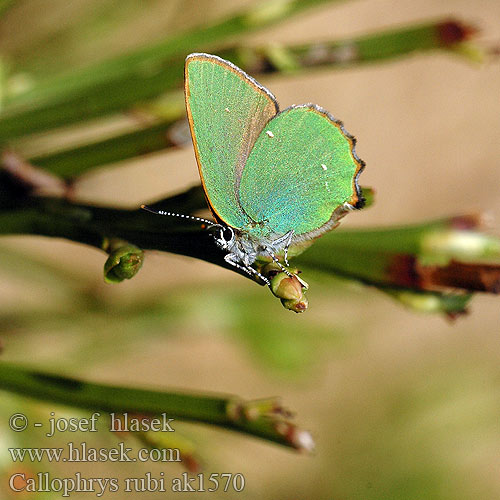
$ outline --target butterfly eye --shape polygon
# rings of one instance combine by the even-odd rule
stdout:
[[[226,242],[230,242],[233,238],[234,237],[234,233],[232,229],[228,227],[223,228],[225,229],[221,229],[221,231],[220,236],[221,234],[221,239],[225,240]]]

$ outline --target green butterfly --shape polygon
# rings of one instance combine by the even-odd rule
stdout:
[[[280,112],[276,99],[271,92],[235,65],[214,55],[193,52],[185,60],[185,95],[187,111],[199,173],[210,210],[217,222],[205,221],[218,230],[214,234],[216,244],[226,252],[225,262],[269,284],[269,280],[251,266],[259,259],[273,259],[285,273],[292,275],[281,263],[279,257],[283,256],[286,266],[289,247],[305,243],[336,227],[341,217],[355,208],[361,208],[364,202],[358,180],[365,163],[355,154],[355,139],[347,133],[342,124],[316,104],[294,105]],[[169,212],[162,212],[166,215],[176,215]]]

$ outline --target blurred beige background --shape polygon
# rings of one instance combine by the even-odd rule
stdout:
[[[104,305],[126,309],[139,301],[153,299],[186,313],[182,318],[166,315],[157,322],[139,322],[125,332],[102,313],[87,320],[77,336],[51,323],[34,323],[28,328],[4,325],[4,359],[57,368],[88,379],[141,386],[175,387],[237,394],[249,398],[278,394],[297,415],[297,422],[312,431],[318,448],[310,458],[239,435],[195,429],[207,471],[242,472],[248,485],[238,498],[399,499],[496,499],[500,497],[500,305],[498,297],[478,296],[472,301],[471,314],[452,323],[440,317],[421,315],[407,310],[376,291],[359,287],[334,287],[310,280],[309,311],[300,316],[284,311],[265,289],[258,289],[232,273],[201,262],[166,254],[150,254],[137,278],[113,287],[102,284],[103,254],[72,243],[41,238],[11,237],[0,240],[1,248],[11,252],[0,268],[1,316],[38,312],[72,310],[78,289],[92,290]],[[492,231],[500,232],[500,61],[494,58],[479,66],[452,55],[438,52],[411,56],[397,61],[338,71],[316,71],[286,79],[278,77],[261,79],[277,97],[282,108],[294,103],[315,102],[332,112],[358,140],[357,152],[368,163],[361,184],[376,188],[376,205],[346,218],[343,227],[400,224],[448,215],[484,211],[494,216]],[[500,5],[499,1],[361,0],[321,8],[249,37],[250,43],[293,42],[342,37],[443,16],[452,16],[480,27],[480,43],[486,47],[500,44]],[[129,206],[181,190],[199,181],[193,151],[189,148],[165,154],[157,154],[96,171],[80,181],[76,191],[82,199]],[[136,28],[99,35],[94,45],[73,54],[83,64],[92,60],[99,43],[107,54],[116,53],[162,35],[169,28],[197,24],[187,13],[195,9],[199,16],[217,17],[235,6],[230,2],[202,2],[148,2],[150,11],[138,16]],[[59,8],[33,19],[21,4],[11,12],[12,25],[1,38],[7,50],[15,56],[25,30],[33,30],[42,44],[47,28],[99,3],[88,0],[56,3]],[[279,347],[287,344],[288,331],[292,332],[296,358],[313,356],[310,364],[296,372],[264,362],[250,339],[237,332],[268,327],[277,333]],[[77,284],[68,292],[48,276],[30,279],[20,260],[10,254],[18,249],[75,275]],[[107,343],[116,346],[112,356],[99,348],[102,339],[83,340],[86,330],[104,331]],[[253,307],[261,322],[250,327],[241,324],[250,316],[240,311]],[[35,9],[45,2],[29,2]]]

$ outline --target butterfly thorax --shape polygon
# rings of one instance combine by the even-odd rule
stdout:
[[[287,249],[290,244],[292,232],[287,233],[283,235],[275,235],[262,225],[250,228],[238,229],[227,226],[220,231],[220,233],[215,235],[215,240],[218,246],[227,252],[225,260],[233,264],[238,264],[246,268],[250,266],[258,259],[262,257],[267,260],[283,254]]]

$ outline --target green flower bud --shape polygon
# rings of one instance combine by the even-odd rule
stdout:
[[[283,269],[274,262],[270,262],[260,270],[270,281],[270,287],[273,294],[280,299],[284,307],[295,312],[302,312],[306,310],[308,306],[308,302],[303,290],[307,290],[308,286],[306,282],[301,279],[298,275],[299,271],[297,268],[286,268],[293,275],[291,276],[281,270]]]
[[[302,297],[302,285],[296,277],[295,275],[291,277],[284,273],[285,272],[280,272],[271,278],[271,289],[274,295],[280,299],[293,300],[300,300]]]
[[[136,246],[122,242],[118,242],[123,244],[121,245],[116,242],[112,242],[109,246],[108,250],[110,254],[104,266],[104,278],[106,283],[118,283],[126,279],[131,279],[139,271],[143,264],[144,252]]]
[[[308,309],[308,301],[304,293],[301,298],[297,300],[298,299],[281,299],[282,305],[287,309],[293,311],[297,313],[301,313]]]

